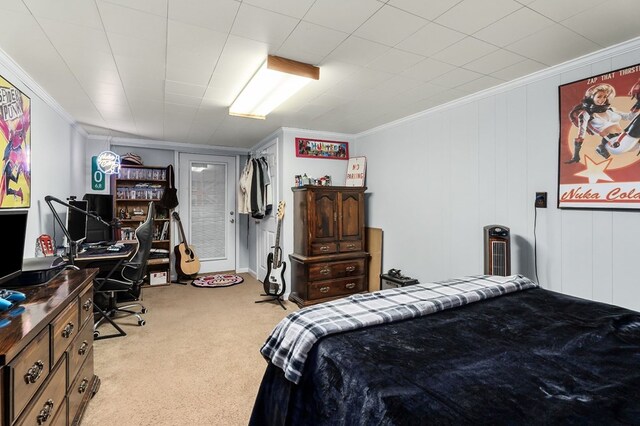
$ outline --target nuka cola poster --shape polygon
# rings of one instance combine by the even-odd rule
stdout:
[[[560,131],[558,208],[632,209],[640,209],[640,117],[640,65],[636,65],[559,86],[559,97]]]

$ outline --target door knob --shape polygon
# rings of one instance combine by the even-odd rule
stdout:
[[[235,220],[234,219],[230,219],[230,223],[235,223]]]

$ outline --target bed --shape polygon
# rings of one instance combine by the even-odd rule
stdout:
[[[494,277],[478,276],[438,283],[426,284],[354,296],[329,303],[334,317],[315,327],[324,307],[309,307],[291,314],[276,327],[261,350],[268,363],[253,409],[250,425],[398,425],[433,424],[640,424],[640,313],[619,307],[572,297],[543,289],[522,276],[508,277],[518,283],[512,291],[504,291],[505,278],[498,278],[493,290],[450,295],[449,282],[492,281]],[[384,313],[372,315],[372,306],[389,295],[404,298],[401,311],[411,313],[389,321],[369,320],[373,317],[391,318],[398,308],[383,307]],[[406,302],[420,286],[435,289],[438,294],[430,301]],[[363,321],[350,318],[349,308],[367,312]],[[303,356],[296,352],[295,345],[303,346]],[[339,323],[350,324],[341,331]]]

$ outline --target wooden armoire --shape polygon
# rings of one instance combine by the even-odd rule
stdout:
[[[291,266],[291,291],[289,299],[301,307],[333,299],[368,290],[367,265],[369,255],[365,251],[365,218],[364,195],[366,187],[322,186],[307,185],[292,188],[294,195],[294,253],[289,255]]]

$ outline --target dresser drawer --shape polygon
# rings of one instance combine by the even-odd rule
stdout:
[[[13,408],[12,413],[12,420],[18,417],[31,398],[45,381],[50,372],[49,345],[49,330],[46,326],[43,331],[32,340],[9,365],[10,384],[9,393],[12,397]]]
[[[79,305],[80,313],[80,325],[84,324],[89,318],[93,318],[93,286],[89,285],[83,292],[80,296],[79,300],[80,306]]]
[[[77,334],[79,330],[79,307],[78,307],[77,298],[74,302],[69,304],[62,313],[61,313],[51,322],[52,338],[53,358],[52,363],[55,364],[60,357],[66,350],[69,345]]]
[[[75,378],[69,390],[69,425],[73,421],[75,417],[83,399],[87,392],[91,392],[90,388],[93,377],[94,366],[93,351],[91,348],[85,357],[85,361],[79,373]]]
[[[338,252],[337,251],[337,245],[334,241],[330,243],[319,243],[311,244],[311,254],[314,255],[330,254]]]
[[[344,241],[339,243],[339,252],[343,253],[348,252],[354,252],[363,250],[362,245],[362,241],[360,240],[356,240],[354,241]]]
[[[66,373],[65,362],[63,359],[56,367],[50,379],[39,394],[29,406],[17,424],[21,426],[42,425],[49,425],[56,416],[60,410],[66,412]]]
[[[86,322],[81,331],[69,348],[68,353],[69,385],[70,386],[71,382],[78,372],[92,347],[93,339],[93,327],[91,322]]]
[[[308,287],[308,299],[317,299],[338,296],[360,292],[364,290],[364,283],[365,279],[362,275],[358,277],[343,278],[330,281],[321,281],[314,283],[310,283]]]
[[[339,278],[341,277],[363,275],[364,271],[365,263],[364,259],[353,259],[355,260],[310,264],[308,275],[310,281],[324,280],[331,278]]]

